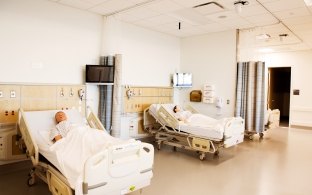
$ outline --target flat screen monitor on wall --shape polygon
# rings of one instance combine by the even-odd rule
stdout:
[[[85,76],[86,83],[94,83],[105,84],[105,83],[109,84],[113,84],[114,80],[114,66],[98,65],[86,65],[86,78]]]
[[[192,74],[190,73],[174,73],[173,76],[173,87],[192,87]]]

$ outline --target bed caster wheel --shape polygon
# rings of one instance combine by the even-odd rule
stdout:
[[[203,153],[199,155],[199,158],[202,162],[205,158],[205,153]]]
[[[253,140],[253,135],[249,135],[249,140]]]
[[[264,133],[259,133],[260,139],[263,139],[264,135]]]
[[[27,185],[30,187],[34,185],[35,183],[35,177],[29,177],[27,180]]]
[[[157,143],[157,149],[160,150],[161,148],[161,143]]]
[[[214,154],[214,156],[219,156],[219,151],[215,151]]]

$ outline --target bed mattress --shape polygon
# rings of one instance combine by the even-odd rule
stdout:
[[[198,125],[198,123],[192,123],[192,120],[190,123],[186,123],[180,122],[178,126],[174,127],[175,129],[188,133],[192,134],[196,136],[204,137],[215,140],[219,140],[223,139],[224,132],[224,128],[226,121],[225,119],[219,120],[214,119],[207,116],[202,115],[202,117],[210,118],[209,119],[209,121],[213,121],[213,123],[211,124],[202,125]],[[159,118],[157,113],[160,107],[163,106],[167,111],[173,115],[173,108],[176,104],[152,104],[149,109],[149,111],[153,116],[157,118],[156,120],[157,120],[166,125],[167,125],[166,121],[160,118]]]

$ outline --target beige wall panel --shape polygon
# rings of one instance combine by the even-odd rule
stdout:
[[[41,85],[43,86],[22,86],[21,91],[23,98],[40,99],[54,99],[55,101],[56,95],[56,86],[45,86]]]
[[[18,118],[18,112],[20,105],[20,101],[15,99],[16,100],[5,99],[7,100],[1,100],[0,98],[0,123],[13,123],[17,122]]]
[[[172,103],[171,100],[171,98],[169,97],[160,97],[159,100],[160,98],[160,102],[161,104]]]
[[[150,106],[150,104],[157,103],[170,103],[172,102],[173,88],[167,87],[131,87],[135,95],[133,95],[129,100],[126,94],[127,89],[129,88],[124,88],[124,112],[129,113],[138,113],[143,112],[146,108]]]
[[[39,110],[56,109],[56,86],[22,86],[21,89],[22,98],[21,103],[21,108],[22,108],[27,111],[34,110]]]
[[[2,93],[2,97],[0,97],[0,123],[13,123],[17,122],[18,118],[18,112],[20,105],[20,87],[16,85],[0,85],[0,90]],[[15,97],[11,97],[11,95],[15,95]],[[13,92],[12,94],[10,93]]]
[[[158,99],[158,97],[144,97],[144,100],[143,98],[142,103],[143,111],[153,103],[157,103]]]

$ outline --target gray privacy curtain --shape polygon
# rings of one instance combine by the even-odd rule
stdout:
[[[99,88],[100,93],[99,110],[99,118],[101,122],[107,131],[109,131],[111,130],[112,122],[112,102],[113,86],[109,85],[100,85]]]
[[[239,62],[237,65],[237,73],[236,96],[236,101],[235,116],[237,117],[239,116],[245,119],[245,131],[251,132],[262,133],[264,130],[265,98],[265,62]]]
[[[100,85],[99,88],[99,106],[98,115],[101,122],[105,128],[106,130],[110,132],[112,124],[112,114],[113,90],[113,86],[111,85]],[[101,56],[100,59],[100,65],[114,66],[114,56]]]

